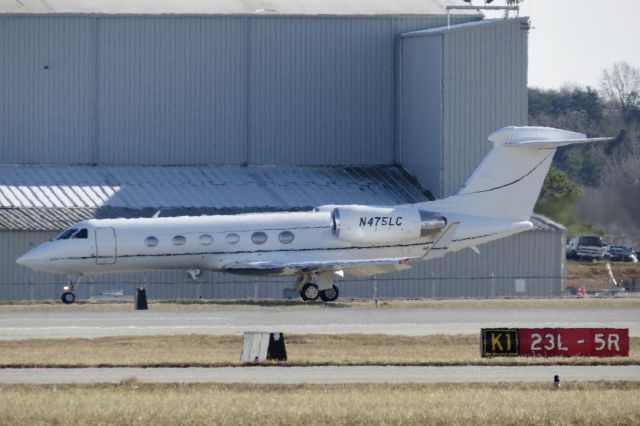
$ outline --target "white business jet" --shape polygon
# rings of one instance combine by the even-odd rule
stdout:
[[[531,229],[530,216],[557,147],[571,144],[601,141],[607,138],[587,139],[584,134],[544,127],[506,127],[491,134],[492,149],[457,194],[444,199],[413,204],[390,206],[346,205],[325,205],[308,212],[260,213],[190,217],[87,220],[76,223],[52,240],[40,245],[17,259],[18,263],[34,270],[68,274],[70,279],[61,298],[64,303],[74,303],[73,289],[81,275],[128,271],[185,270],[196,280],[202,271],[222,271],[228,273],[282,275],[296,276],[297,288],[303,300],[335,301],[340,293],[333,279],[345,273],[366,276],[409,268],[413,262],[432,259],[467,248],[477,251],[479,245]]]

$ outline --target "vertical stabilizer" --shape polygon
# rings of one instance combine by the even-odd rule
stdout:
[[[504,218],[528,220],[532,213],[557,147],[571,144],[601,141],[608,138],[589,139],[583,134],[558,129],[542,127],[505,127],[491,134],[488,139],[493,143],[493,147],[457,194],[442,200],[432,202],[441,211],[452,212],[497,218]]]

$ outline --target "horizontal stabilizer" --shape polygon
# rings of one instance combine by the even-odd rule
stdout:
[[[610,140],[612,138],[587,138],[585,134],[554,128],[529,126],[525,127],[508,126],[493,132],[488,138],[495,146],[516,147],[532,147],[541,149],[550,148],[555,148],[575,144],[581,144],[598,142]]]
[[[547,140],[535,140],[515,141],[505,142],[503,146],[510,147],[531,147],[543,149],[548,148],[555,148],[575,144],[582,144],[598,142],[607,141],[611,140],[613,138],[579,138],[575,139],[569,139]]]

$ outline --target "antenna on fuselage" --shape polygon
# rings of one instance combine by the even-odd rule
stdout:
[[[156,218],[160,217],[161,209],[157,211],[152,217],[152,218]]]

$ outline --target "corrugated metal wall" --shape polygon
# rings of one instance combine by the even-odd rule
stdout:
[[[443,72],[442,53],[443,49],[441,37],[407,37],[402,40],[401,88],[400,99],[401,132],[397,152],[398,161],[416,176],[418,180],[437,196],[442,194],[442,127],[443,101],[442,96]]]
[[[94,163],[103,164],[238,164],[246,161],[246,121],[247,85],[246,72],[247,20],[240,18],[215,19],[191,17],[152,18],[138,17],[117,17],[96,19],[97,44],[98,124],[96,139],[99,148]]]
[[[251,98],[255,101],[250,104],[251,135],[250,160],[254,162],[312,164],[319,159],[332,164],[348,163],[385,164],[392,162],[392,129],[393,37],[390,33],[390,22],[386,20],[336,19],[304,21],[282,18],[278,20],[260,20],[252,29],[252,48]]]
[[[52,232],[5,232],[0,233],[0,273],[0,298],[6,300],[31,300],[52,299],[60,297],[60,289],[65,277],[46,273],[35,272],[17,265],[15,261],[18,256],[41,243],[54,237],[58,233]]]
[[[95,98],[94,94],[95,54],[94,19],[65,17],[0,17],[0,163],[29,163],[33,162],[60,163],[90,162],[94,135]]]
[[[220,17],[16,16],[0,15],[0,161],[6,163],[95,164],[325,164],[393,164],[394,38],[401,32],[444,25],[446,17]],[[456,23],[478,18],[458,17]]]
[[[527,125],[527,20],[518,19],[486,21],[406,34],[402,38],[401,80],[399,134],[399,154],[402,162],[438,197],[445,197],[456,192],[490,149],[487,136],[495,130],[508,125]],[[426,158],[432,169],[426,170],[421,160]],[[434,167],[439,173],[433,173]]]
[[[557,296],[562,291],[563,279],[557,273],[562,270],[564,237],[562,232],[532,231],[481,246],[479,255],[468,250],[437,260],[419,263],[411,270],[365,278],[348,277],[336,281],[343,297],[369,298],[460,297]],[[147,286],[149,298],[156,299],[241,298],[283,298],[286,289],[294,287],[294,278],[255,277],[206,272],[196,284],[183,272],[149,272],[98,275],[83,278],[75,293],[82,299],[99,296],[104,290],[124,290],[125,295],[133,295],[136,287]],[[53,237],[55,233],[41,232],[2,232],[0,236],[0,267],[3,272],[0,276],[0,300],[38,300],[59,298],[65,276],[35,272],[15,265],[15,259],[34,245]],[[516,292],[515,279],[525,279],[525,292]]]
[[[443,156],[443,197],[456,192],[491,147],[486,137],[495,130],[508,125],[527,125],[527,90],[528,26],[524,17],[520,19],[492,21],[486,24],[482,30],[472,27],[462,30],[443,33],[443,60]]]

